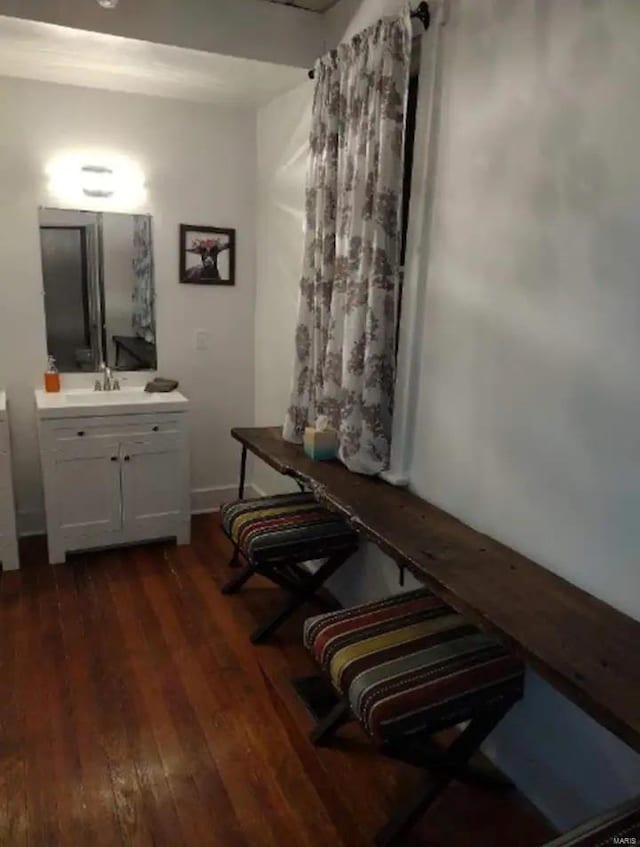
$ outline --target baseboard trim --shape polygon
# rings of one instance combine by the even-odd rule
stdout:
[[[237,499],[238,493],[238,487],[236,483],[232,485],[216,486],[205,488],[193,489],[191,493],[191,511],[193,515],[212,513],[218,511],[221,505],[227,502]],[[245,498],[261,496],[255,486],[251,484],[247,484],[245,488]]]

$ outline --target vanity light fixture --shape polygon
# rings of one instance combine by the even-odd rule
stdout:
[[[145,206],[147,201],[145,176],[139,164],[128,156],[113,150],[102,148],[85,148],[60,152],[46,165],[45,172],[48,179],[47,190],[50,205],[57,207],[61,204],[69,208],[87,208],[86,203],[90,201],[90,209],[104,211],[111,209],[111,204],[117,200],[119,211],[131,212]]]
[[[106,9],[113,9],[117,7],[119,0],[97,0],[98,4],[102,7]]]
[[[110,197],[114,194],[113,181],[113,170],[109,168],[100,166],[84,166],[81,168],[82,176],[82,187],[83,193],[87,196],[97,198],[106,198]]]

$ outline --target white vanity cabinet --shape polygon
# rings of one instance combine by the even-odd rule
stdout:
[[[0,560],[4,570],[14,570],[19,568],[19,558],[16,525],[14,497],[11,461],[11,447],[9,425],[7,414],[6,394],[0,391]]]
[[[40,448],[45,494],[49,556],[51,563],[63,562],[67,552],[173,537],[182,545],[190,542],[190,514],[188,402],[181,394],[141,396],[123,392],[117,397],[86,397],[84,407],[70,391],[71,399],[66,401],[45,396],[38,398]],[[93,401],[96,405],[89,415],[86,406]]]

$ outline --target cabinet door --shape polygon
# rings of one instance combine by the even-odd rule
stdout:
[[[101,543],[108,543],[110,535],[116,535],[122,530],[122,510],[120,465],[117,441],[104,440],[71,444],[53,452],[53,484],[48,508],[53,508],[56,531],[64,535],[67,549],[83,546],[85,538],[89,547],[92,539],[99,538]]]
[[[144,539],[175,536],[185,512],[185,475],[184,470],[185,452],[178,438],[160,435],[152,438],[128,441],[121,444],[121,457],[124,527],[126,538],[131,541]]]

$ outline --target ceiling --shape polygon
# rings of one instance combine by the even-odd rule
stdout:
[[[316,12],[324,12],[326,11],[338,2],[338,0],[264,0],[264,2],[280,3],[280,4],[293,6],[304,9]]]
[[[0,16],[0,75],[88,87],[224,105],[259,105],[303,82],[306,76],[298,68],[239,58],[64,27],[36,21]]]

